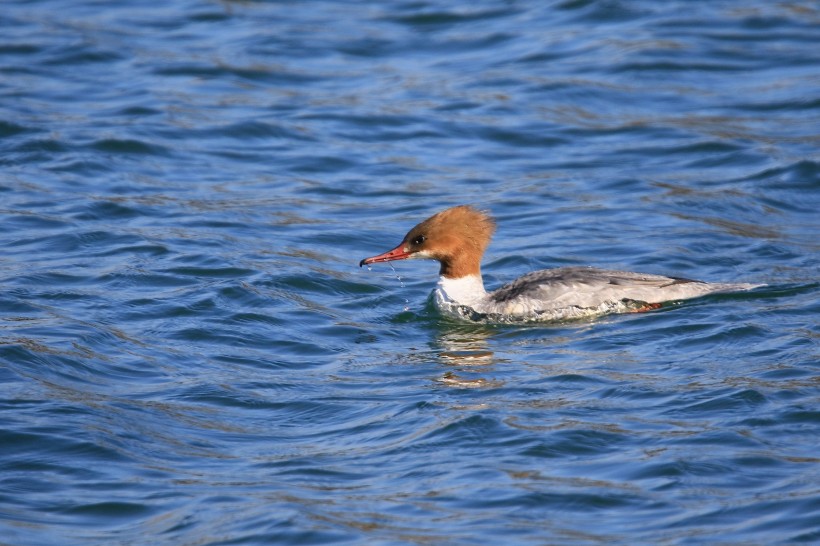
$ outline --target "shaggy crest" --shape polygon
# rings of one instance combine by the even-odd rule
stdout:
[[[408,246],[411,252],[417,252],[421,255],[439,260],[441,264],[440,275],[450,278],[458,278],[472,274],[480,274],[480,262],[495,230],[495,222],[488,214],[468,205],[460,205],[439,212],[411,229],[402,242]],[[427,250],[428,246],[435,250]]]

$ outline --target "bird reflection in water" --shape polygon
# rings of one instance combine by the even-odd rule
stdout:
[[[457,328],[441,331],[436,341],[441,350],[438,355],[443,363],[455,369],[446,372],[437,382],[456,388],[477,388],[498,387],[503,385],[502,381],[491,379],[483,377],[496,362],[495,354],[490,349],[487,341],[491,332],[482,328]]]

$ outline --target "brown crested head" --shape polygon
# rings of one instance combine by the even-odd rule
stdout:
[[[444,210],[423,221],[408,232],[402,243],[409,252],[420,257],[427,257],[438,260],[441,264],[440,275],[450,278],[459,278],[473,274],[480,275],[480,262],[495,229],[495,222],[489,215],[468,205],[461,205]]]

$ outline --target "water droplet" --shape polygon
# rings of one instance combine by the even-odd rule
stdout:
[[[400,284],[400,286],[403,290],[405,287],[405,285],[402,278],[401,277],[394,268],[392,263],[388,263],[388,264],[392,270]],[[406,297],[405,300],[405,305],[403,309],[404,312],[410,311],[410,307],[409,306],[410,302]]]
[[[401,288],[405,288],[405,285],[402,278],[401,277],[397,272],[394,267],[392,263],[387,264],[389,265],[393,272],[396,276],[397,279],[400,283]]]

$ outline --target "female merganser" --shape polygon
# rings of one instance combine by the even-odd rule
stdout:
[[[424,258],[437,260],[440,264],[440,277],[435,293],[436,305],[444,312],[475,320],[483,319],[541,321],[572,319],[612,313],[644,311],[660,308],[663,302],[687,299],[713,293],[751,289],[761,285],[743,284],[709,283],[684,278],[582,267],[563,267],[532,272],[490,293],[485,291],[480,270],[480,262],[495,228],[494,219],[470,206],[463,205],[450,208],[436,214],[412,228],[397,247],[385,253],[364,259],[359,265],[408,259]]]

